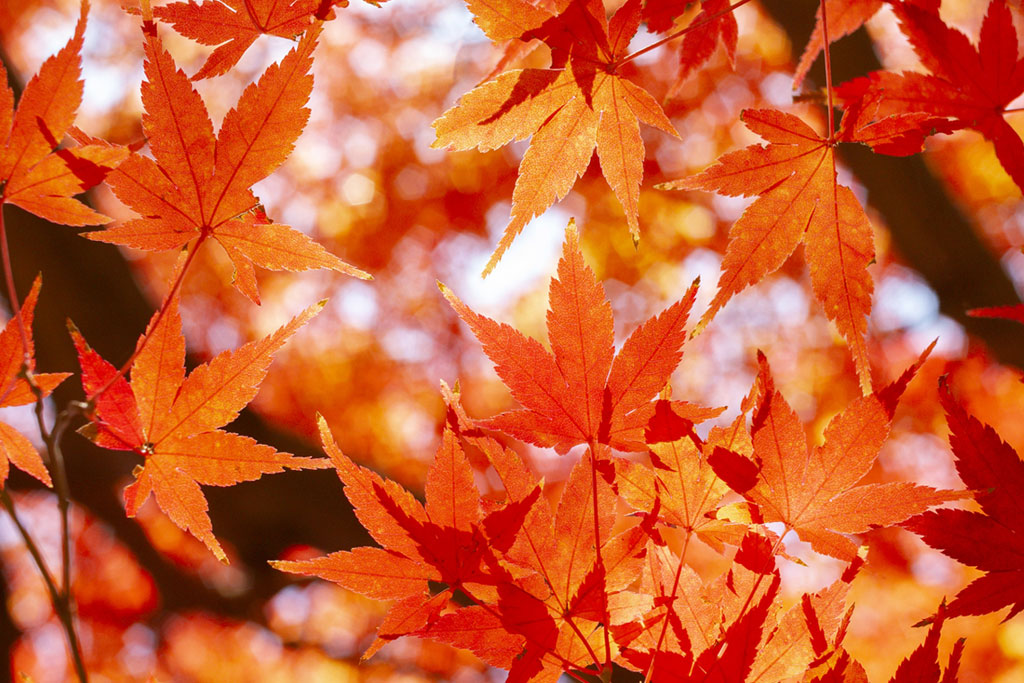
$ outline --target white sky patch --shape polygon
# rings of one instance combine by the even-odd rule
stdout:
[[[459,297],[479,313],[493,317],[502,315],[507,309],[507,302],[514,301],[527,292],[537,287],[539,281],[549,279],[556,269],[569,216],[564,210],[554,207],[532,221],[516,239],[490,275],[481,281],[480,276],[501,236],[508,221],[508,203],[497,203],[488,212],[488,240],[480,241],[467,260],[455,290]]]
[[[345,324],[367,330],[371,329],[377,321],[379,309],[376,290],[370,284],[360,281],[353,281],[338,286],[332,293],[329,306]]]

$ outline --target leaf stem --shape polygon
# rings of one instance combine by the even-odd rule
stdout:
[[[820,0],[821,17],[824,48],[825,72],[828,107],[829,142],[834,142],[835,136],[835,123],[833,97],[832,75],[828,26],[826,8],[827,3],[826,0]]]
[[[597,475],[597,467],[596,463],[597,453],[594,442],[591,438],[588,444],[591,462],[592,488],[591,492],[593,508],[595,555],[595,565],[601,572],[601,576],[606,579],[601,551],[601,544],[599,518]],[[610,645],[609,624],[605,623],[603,629],[605,652],[604,664],[598,663],[598,674],[612,667]]]
[[[614,64],[620,66],[632,61],[638,57],[659,47],[691,31],[706,25],[723,16],[748,3],[751,0],[739,0],[725,9],[707,17],[703,20],[694,22],[684,28],[674,32],[664,38],[659,40],[654,43],[624,57]]]
[[[204,241],[208,238],[209,233],[204,231],[200,235],[189,252],[160,308],[147,329],[155,329],[165,314],[170,301],[180,289],[183,283],[186,272],[194,259]],[[114,376],[89,397],[90,402],[106,391],[120,377],[126,376],[135,360],[148,343],[149,339],[148,335],[143,337],[131,355],[125,362]]]
[[[678,588],[685,560],[685,556],[692,533],[692,529],[688,529],[679,558],[669,602],[666,605],[665,617],[659,638],[644,679],[644,683],[650,683],[652,678],[657,656],[660,651],[667,633],[667,629],[674,602],[678,592]]]
[[[15,505],[6,488],[0,488],[0,500],[21,536],[32,558],[44,581],[52,603],[66,633],[74,667],[81,682],[86,683],[88,678],[81,651],[81,647],[73,624],[74,616],[70,606],[68,585],[63,592],[58,590],[52,575],[40,550],[30,533],[17,515]]]

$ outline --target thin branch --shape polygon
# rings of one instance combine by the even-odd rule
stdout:
[[[208,236],[209,232],[203,231],[189,251],[173,283],[171,288],[153,319],[148,329],[155,329],[165,314],[170,301],[180,289],[183,283],[185,275],[199,249]],[[130,356],[115,374],[108,381],[89,397],[90,402],[110,388],[118,378],[126,376],[135,360],[149,341],[148,334],[141,341]]]
[[[21,536],[43,580],[55,611],[65,631],[74,668],[81,682],[86,683],[88,678],[80,645],[74,625],[73,611],[69,608],[69,586],[65,586],[65,591],[58,590],[52,575],[40,550],[27,528],[23,524],[17,514],[14,503],[5,487],[0,489],[0,500]]]
[[[61,521],[62,588],[58,591],[38,549],[25,528],[19,522],[14,512],[13,502],[3,490],[4,504],[26,542],[39,570],[48,586],[53,606],[61,621],[67,636],[72,657],[80,681],[86,683],[88,679],[75,627],[75,607],[71,587],[71,542],[69,518],[70,490],[59,441],[72,414],[64,410],[56,423],[64,425],[58,430],[50,431],[45,424],[45,405],[43,392],[34,378],[32,353],[29,344],[29,331],[23,320],[15,287],[5,224],[3,217],[4,202],[0,201],[0,253],[8,297],[11,304],[15,322],[20,332],[24,354],[19,375],[28,383],[35,399],[35,415],[39,433],[46,446]]]

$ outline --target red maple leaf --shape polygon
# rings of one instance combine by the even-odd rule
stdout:
[[[86,233],[91,239],[147,250],[175,250],[196,239],[196,246],[209,238],[221,244],[235,267],[234,287],[258,304],[259,300],[254,265],[273,270],[297,271],[324,268],[366,279],[370,276],[346,263],[296,229],[267,221],[250,186],[268,176],[288,157],[310,114],[306,106],[313,84],[310,68],[319,33],[317,26],[307,31],[298,45],[243,92],[236,107],[225,115],[219,134],[215,136],[204,102],[161,45],[154,24],[144,23],[146,60],[142,96],[145,111],[143,125],[153,158],[133,153],[106,180],[118,198],[142,216],[104,231]]]
[[[1024,609],[1024,463],[1012,447],[1005,443],[994,430],[967,413],[955,399],[943,379],[940,395],[950,428],[950,441],[958,473],[966,486],[975,491],[974,496],[981,508],[980,512],[965,510],[940,510],[922,514],[907,521],[903,526],[920,535],[926,543],[960,562],[985,571],[985,575],[975,580],[960,592],[946,610],[946,615],[952,617],[993,612],[1011,605],[1007,620]]]
[[[943,624],[950,615],[945,605],[941,605],[938,613],[931,621],[925,640],[914,652],[901,662],[890,683],[957,683],[959,666],[965,643],[963,638],[957,640],[950,654],[946,670],[943,674],[939,661],[939,641]]]
[[[615,355],[612,311],[595,274],[583,260],[573,222],[569,225],[557,276],[550,285],[550,306],[547,321],[551,353],[535,340],[512,328],[475,313],[442,284],[438,283],[445,297],[478,338],[497,372],[524,409],[501,414],[480,423],[538,445],[551,446],[563,453],[579,443],[606,444],[620,450],[645,450],[644,431],[656,408],[651,400],[668,382],[681,357],[687,317],[696,295],[696,282],[683,298],[636,329]],[[721,412],[673,400],[671,409],[680,417],[697,423]]]
[[[827,19],[828,38],[830,43],[856,31],[882,7],[884,0],[825,0],[824,6]],[[793,89],[798,90],[818,55],[823,51],[825,44],[822,20],[822,7],[820,3],[816,12],[816,23],[795,71]]]
[[[967,311],[969,316],[982,318],[997,318],[1009,320],[1024,324],[1024,304],[1018,304],[972,309]]]
[[[938,13],[938,3],[893,3],[893,7],[916,53],[931,74],[909,72],[901,73],[878,71],[840,86],[837,91],[846,100],[861,121],[880,120],[895,114],[916,114],[920,118],[904,120],[904,129],[917,132],[919,139],[936,129],[945,133],[959,127],[974,128],[994,144],[998,160],[1020,188],[1024,188],[1024,142],[1004,118],[1008,105],[1024,93],[1024,59],[1021,55],[1011,9],[1005,0],[991,0],[982,24],[979,43],[976,48],[964,34],[943,22]],[[947,120],[941,127],[936,125],[936,118]]]
[[[428,474],[425,506],[397,484],[353,463],[336,445],[325,421],[321,416],[319,426],[323,446],[344,485],[345,494],[360,521],[381,548],[363,547],[302,561],[281,561],[272,563],[277,569],[307,576],[317,576],[376,599],[398,599],[385,621],[386,629],[378,633],[380,640],[365,656],[372,654],[386,640],[416,632],[432,622],[455,590],[493,595],[494,580],[483,567],[482,554],[487,552],[488,544],[482,531],[479,492],[473,480],[473,471],[454,433],[447,429]],[[446,589],[432,594],[429,582],[445,583]]]
[[[227,557],[213,534],[205,498],[199,485],[227,486],[288,469],[329,468],[328,460],[293,456],[240,435],[222,430],[255,396],[274,354],[292,335],[322,309],[324,302],[310,307],[270,336],[222,353],[185,375],[185,346],[176,296],[153,316],[131,369],[131,382],[126,381],[113,366],[91,349],[75,328],[72,333],[82,371],[83,388],[94,407],[85,434],[103,448],[134,451],[146,460],[135,472],[135,481],[124,490],[128,516],[133,516],[152,492],[160,508],[180,527],[199,539],[223,562]]]

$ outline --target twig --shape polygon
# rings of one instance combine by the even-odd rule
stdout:
[[[70,492],[63,458],[59,442],[74,413],[71,409],[62,411],[58,417],[53,432],[46,428],[44,413],[45,406],[43,392],[34,379],[32,354],[29,345],[29,333],[22,319],[20,305],[14,282],[5,224],[3,218],[4,201],[0,200],[0,250],[7,292],[17,326],[20,332],[24,354],[20,374],[28,384],[35,398],[35,416],[40,436],[46,445],[61,521],[61,566],[62,586],[59,591],[47,566],[28,530],[22,525],[15,513],[13,502],[5,490],[0,490],[0,498],[22,536],[47,586],[53,606],[65,630],[73,662],[80,681],[86,683],[88,679],[79,642],[75,628],[75,609],[71,586],[71,543],[69,519]]]

